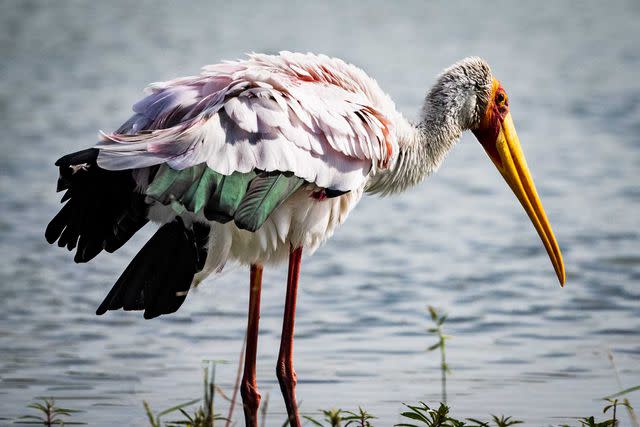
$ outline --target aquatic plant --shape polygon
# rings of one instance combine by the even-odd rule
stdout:
[[[420,405],[411,405],[403,403],[409,410],[401,413],[401,416],[419,422],[421,425],[431,427],[449,427],[453,424],[448,424],[449,416],[448,418],[449,407],[442,402],[437,410],[430,408],[425,402],[419,401]],[[397,427],[420,427],[418,424],[401,423],[394,426]],[[430,308],[430,313],[435,313],[431,306]]]
[[[622,406],[627,408],[633,411],[633,409],[626,398],[621,403],[618,399],[609,398],[603,399],[611,404],[605,406],[602,413],[607,413],[611,408],[612,412],[612,426],[618,426],[617,411],[617,407]]]
[[[353,426],[356,427],[372,427],[370,420],[377,418],[359,406],[357,411],[344,411],[344,413],[348,415],[342,418],[346,422],[345,427]]]
[[[192,416],[182,409],[179,410],[185,418],[184,420],[173,421],[166,424],[166,427],[176,427],[180,426],[197,427],[211,427],[215,426],[215,421],[225,421],[228,419],[219,414],[214,414],[208,413],[201,407],[196,410],[196,411]]]
[[[162,427],[163,425],[161,418],[166,415],[179,411],[200,401],[200,399],[195,399],[190,401],[182,403],[161,411],[157,414],[154,413],[147,401],[143,401],[143,405],[151,427]]]
[[[579,419],[579,421],[583,427],[608,427],[615,426],[615,424],[613,420],[607,420],[600,422],[595,421],[594,416],[591,416],[587,418],[583,418]]]
[[[214,409],[215,393],[217,389],[215,383],[215,368],[217,363],[225,363],[221,361],[205,360],[203,385],[204,389],[203,398],[194,399],[172,407],[162,411],[155,415],[146,401],[143,402],[144,407],[149,421],[152,427],[163,427],[161,417],[173,413],[178,412],[182,414],[184,418],[180,420],[165,422],[164,427],[171,427],[185,426],[194,427],[215,427],[215,421],[228,420],[228,418],[216,413]],[[195,410],[191,415],[184,409],[193,405],[202,401],[202,405]]]
[[[428,311],[435,326],[427,329],[428,332],[434,334],[439,339],[436,343],[427,348],[427,351],[433,351],[439,348],[441,359],[441,382],[442,402],[446,403],[447,399],[446,388],[446,375],[451,372],[446,361],[446,340],[450,338],[450,336],[444,334],[443,325],[447,318],[447,314],[440,314],[433,306],[429,305],[428,307]]]
[[[507,427],[512,426],[517,424],[521,424],[525,421],[514,419],[510,416],[506,417],[503,414],[499,417],[495,415],[491,415],[493,423],[496,427]],[[492,425],[488,422],[484,422],[473,418],[468,418],[467,420],[473,423],[477,424],[478,427],[489,427]],[[473,426],[466,426],[469,427],[477,427]]]
[[[215,421],[233,422],[229,417],[224,417],[214,411],[214,397],[216,392],[226,400],[231,401],[215,383],[215,362],[209,361],[204,370],[204,398],[190,400],[161,411],[155,414],[146,400],[142,402],[151,427],[177,427],[181,426],[198,427],[215,427]],[[510,427],[524,422],[509,416],[500,416],[492,415],[491,421],[482,421],[475,418],[458,419],[450,415],[450,407],[442,402],[436,410],[421,400],[417,405],[403,404],[407,409],[401,413],[401,416],[410,420],[396,425],[396,427]],[[319,420],[309,415],[303,417],[315,426],[324,427],[373,427],[372,421],[377,418],[361,407],[353,411],[338,409],[322,410],[323,419]],[[50,426],[79,425],[87,423],[63,420],[62,416],[68,417],[79,411],[71,409],[57,407],[52,399],[45,399],[40,403],[32,403],[27,406],[41,412],[42,416],[26,415],[21,417],[14,423]],[[580,427],[616,427],[620,423],[618,409],[623,406],[633,414],[633,409],[626,399],[622,400],[615,398],[640,390],[640,386],[635,386],[621,391],[605,398],[606,404],[602,410],[602,414],[611,414],[611,418],[603,420],[596,420],[595,416],[576,418]],[[266,419],[268,400],[267,394],[261,408],[262,427],[266,427]],[[180,412],[182,419],[171,421],[165,421],[161,418]],[[185,409],[201,401],[203,403],[191,414]],[[562,424],[557,427],[577,427],[567,424]],[[282,426],[285,427],[289,424],[287,419]]]
[[[418,405],[403,404],[410,410],[400,413],[403,417],[408,418],[420,424],[406,423],[396,424],[395,427],[419,427],[423,426],[428,427],[490,427],[490,423],[471,418],[469,418],[463,421],[455,418],[449,415],[450,408],[442,402],[436,410],[430,407],[424,402],[420,401]],[[522,421],[503,416],[499,417],[492,415],[493,422],[496,427],[507,427],[522,423]]]
[[[27,405],[28,408],[34,409],[40,412],[41,416],[29,415],[23,415],[14,423],[21,424],[42,425],[50,427],[56,425],[60,426],[69,425],[79,425],[87,423],[80,422],[64,421],[61,417],[69,417],[74,413],[80,412],[80,411],[67,408],[62,408],[55,405],[55,400],[52,398],[44,398],[41,403],[32,403]]]
[[[490,423],[471,418],[467,418],[465,421],[454,418],[449,415],[450,408],[445,403],[441,403],[437,410],[430,407],[424,402],[420,401],[420,405],[413,405],[403,404],[410,410],[400,413],[404,417],[419,422],[421,425],[406,423],[396,424],[395,427],[418,427],[422,426],[431,427],[491,427]],[[492,414],[493,423],[497,427],[507,427],[523,423],[523,421],[514,419],[510,416],[506,417],[503,415],[499,417]]]
[[[343,419],[342,415],[344,411],[341,409],[330,409],[328,410],[321,410],[324,416],[323,420],[327,422],[329,427],[341,427]],[[305,415],[304,418],[312,423],[317,426],[321,427],[325,427],[327,426],[316,419],[310,416]]]
[[[184,402],[154,414],[148,402],[142,402],[151,427],[176,427],[180,426],[201,427],[215,427],[215,421],[226,421],[226,426],[234,425],[231,417],[239,382],[239,373],[231,399],[215,383],[216,365],[222,361],[205,361],[203,381],[203,397]],[[400,414],[409,420],[395,427],[510,427],[524,422],[511,417],[491,415],[491,420],[487,421],[471,418],[461,420],[451,416],[449,407],[443,401],[436,409],[421,401],[416,405],[403,404],[407,409]],[[627,388],[603,398],[606,402],[602,414],[610,414],[611,418],[600,421],[593,416],[574,419],[582,427],[616,427],[619,423],[619,408],[624,407],[628,412],[632,427],[637,427],[637,420],[634,410],[625,396],[631,393],[640,391],[640,385]],[[373,427],[372,423],[376,418],[361,407],[353,411],[339,409],[321,410],[323,418],[319,420],[309,415],[303,417],[308,421],[318,427]],[[31,403],[28,407],[40,411],[42,416],[27,415],[21,417],[14,423],[51,426],[75,425],[86,423],[63,420],[62,417],[69,417],[74,413],[79,411],[55,406],[54,399],[43,399],[42,403]],[[446,399],[446,373],[450,372],[446,359],[446,341],[449,337],[444,334],[443,326],[447,318],[446,314],[440,314],[434,307],[428,306],[429,314],[435,326],[427,330],[437,336],[437,342],[428,348],[429,352],[440,348],[443,394],[443,399]],[[229,416],[225,417],[215,412],[215,393],[230,402]],[[267,393],[260,408],[261,426],[265,427],[269,397]],[[172,421],[162,420],[169,414],[181,414],[183,418]],[[619,385],[621,385],[613,360],[613,356],[609,354]],[[203,403],[192,412],[186,410],[199,402]],[[289,421],[285,419],[283,427],[289,426]],[[240,362],[241,367],[244,351],[241,351]],[[577,427],[566,424],[557,427]]]
[[[506,416],[502,415],[499,417],[495,416],[497,415],[492,415],[492,418],[496,426],[497,427],[507,427],[518,424],[522,424],[524,422],[520,420],[511,419],[513,418],[511,416],[505,417]]]
[[[640,385],[624,389],[618,371],[614,358],[613,354],[609,349],[608,353],[608,357],[618,386],[622,390],[609,396],[604,397],[603,399],[606,400],[626,395],[632,392],[640,390]],[[626,409],[629,416],[630,421],[633,427],[640,427],[637,416],[630,404],[628,399],[625,397],[622,403]]]

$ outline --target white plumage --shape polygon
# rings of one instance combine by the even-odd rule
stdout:
[[[195,276],[194,283],[199,283],[212,273],[219,272],[229,260],[248,265],[259,263],[269,265],[287,261],[291,247],[304,247],[306,253],[311,254],[323,243],[332,236],[337,226],[343,223],[352,209],[356,206],[362,196],[362,187],[339,197],[329,199],[319,202],[310,197],[310,191],[303,189],[298,191],[273,212],[260,229],[254,232],[239,229],[231,222],[225,224],[213,223],[211,228],[207,259],[204,269]]]
[[[248,59],[205,67],[201,75],[150,85],[151,94],[134,106],[135,115],[113,135],[102,134],[98,166],[110,170],[135,169],[165,163],[175,169],[182,169],[204,162],[212,169],[226,175],[235,171],[248,172],[256,168],[265,171],[289,171],[320,187],[348,191],[360,188],[370,174],[389,165],[398,150],[398,139],[406,135],[410,125],[395,109],[395,105],[376,83],[361,70],[340,60],[324,56],[283,52],[277,56],[251,54]],[[165,125],[178,115],[181,121],[172,126]]]
[[[114,134],[102,134],[98,165],[107,170],[144,169],[163,162],[175,169],[183,169],[205,162],[212,169],[225,175],[257,169],[265,171],[289,171],[315,185],[315,190],[326,188],[349,192],[341,197],[321,200],[311,197],[312,188],[302,188],[273,212],[261,228],[253,232],[238,229],[232,222],[225,224],[212,223],[208,259],[205,267],[193,280],[199,282],[212,272],[220,270],[229,259],[248,265],[258,262],[269,263],[286,260],[290,246],[304,246],[307,253],[313,253],[334,231],[360,199],[370,177],[393,164],[398,154],[398,146],[414,136],[416,130],[396,111],[394,102],[380,89],[377,83],[360,69],[341,60],[321,55],[282,52],[277,56],[251,54],[248,59],[203,67],[202,75],[153,84],[149,87],[150,94],[132,107],[136,114]],[[170,222],[176,214],[171,207],[155,203],[148,216],[158,223]],[[181,216],[188,220],[206,221],[205,216],[186,212]],[[146,175],[139,173],[139,188],[147,188]],[[176,116],[181,119],[172,126],[165,127]]]

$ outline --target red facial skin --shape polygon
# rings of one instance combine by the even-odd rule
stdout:
[[[504,89],[498,80],[494,79],[492,89],[491,96],[484,115],[479,126],[472,131],[494,162],[501,166],[501,160],[496,148],[496,142],[502,123],[509,111],[509,104],[507,95]]]

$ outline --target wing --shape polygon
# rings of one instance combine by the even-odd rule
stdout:
[[[98,166],[108,170],[136,169],[163,164],[180,171],[205,163],[212,171],[225,176],[248,173],[258,170],[264,172],[286,172],[322,188],[349,191],[359,187],[372,169],[386,167],[393,153],[392,126],[366,93],[353,84],[353,78],[322,58],[313,56],[314,61],[300,62],[288,61],[282,57],[254,56],[251,60],[221,64],[206,68],[202,75],[151,85],[152,93],[134,106],[134,115],[116,132],[109,135],[103,134],[99,145]]]

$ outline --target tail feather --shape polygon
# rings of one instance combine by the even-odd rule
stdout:
[[[203,268],[206,257],[209,227],[196,222],[192,228],[186,227],[179,216],[173,222],[163,225],[145,245],[126,268],[96,312],[99,316],[109,310],[145,310],[144,317],[148,319],[177,311],[184,301],[189,290],[195,274]]]

